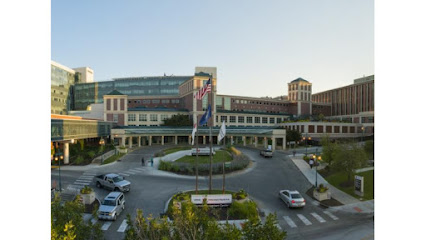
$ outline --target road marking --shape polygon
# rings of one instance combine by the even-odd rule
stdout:
[[[90,221],[88,220],[92,218],[92,214],[89,214],[85,213],[84,215],[83,213],[83,218],[84,222]]]
[[[81,176],[77,179],[90,179],[90,180],[94,178],[95,177],[89,176]]]
[[[117,231],[118,232],[124,232],[126,230],[127,226],[128,226],[127,221],[128,220],[124,219],[119,228]]]
[[[129,174],[121,173],[119,173],[119,175],[130,176]]]
[[[325,220],[321,217],[321,216],[316,213],[311,213],[312,216],[320,222],[323,223],[327,221]]]
[[[140,168],[135,168],[135,170],[145,171],[147,169],[142,167]]]
[[[305,217],[301,214],[297,214],[297,215],[302,222],[306,225],[312,225],[312,223]]]
[[[86,180],[78,179],[74,181],[79,182],[90,183],[93,181],[89,180]]]
[[[99,220],[96,218],[92,218],[91,221],[92,224],[94,224]]]
[[[74,182],[74,184],[81,185],[89,185],[89,183],[83,182]]]
[[[126,171],[129,172],[140,173],[141,171],[131,169],[131,170]]]
[[[108,229],[112,223],[113,222],[110,221],[106,222],[102,225],[101,230],[105,230],[104,231],[108,230]]]
[[[338,220],[339,218],[331,213],[327,211],[323,211],[324,213],[328,215],[328,216],[334,220]]]
[[[132,175],[136,174],[137,173],[126,171],[125,173]]]
[[[283,216],[284,219],[291,228],[296,228],[297,226],[291,219],[289,216]]]
[[[95,176],[96,174],[97,173],[92,173],[86,172],[82,174],[85,176]]]

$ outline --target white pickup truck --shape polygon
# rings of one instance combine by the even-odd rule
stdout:
[[[109,173],[111,174],[99,175],[94,178],[97,187],[101,188],[101,187],[109,189],[115,191],[127,192],[130,191],[130,187],[131,183],[128,181],[123,179],[125,178],[115,173]]]

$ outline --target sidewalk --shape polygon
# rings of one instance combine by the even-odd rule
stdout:
[[[330,184],[319,174],[317,175],[318,179],[318,185],[321,184],[327,185],[331,193],[331,196],[335,199],[343,204],[349,204],[358,203],[362,202],[355,198],[336,188]],[[290,158],[293,162],[304,175],[307,179],[312,185],[315,185],[316,171],[314,166],[312,170],[307,162],[303,160],[303,158],[304,154],[296,154],[296,156],[294,157],[289,155]]]

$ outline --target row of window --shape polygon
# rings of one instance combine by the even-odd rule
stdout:
[[[267,105],[284,106],[288,106],[288,104],[272,102],[268,102],[256,101],[245,100],[233,99],[233,103],[242,104],[252,104]]]
[[[178,103],[180,102],[179,99],[171,99],[173,100],[167,99],[160,100],[158,99],[153,99],[153,100],[129,100],[128,103],[130,104],[133,102],[134,103],[141,104],[139,103],[148,104],[159,104],[160,102],[164,104],[173,103]]]
[[[301,85],[300,87],[300,91],[301,90],[311,91],[311,85]],[[294,84],[290,85],[290,90],[299,90],[299,85],[297,84]]]
[[[226,121],[225,122],[227,123],[229,118],[229,123],[237,123],[237,119],[238,121],[238,123],[254,123],[271,124],[280,123],[282,122],[282,118],[269,117],[252,117],[246,116],[248,117],[242,116],[220,116],[220,122]],[[219,116],[216,116],[216,120],[218,123]]]
[[[158,121],[158,114],[143,114],[138,114],[138,118],[140,122],[144,122],[148,121],[148,115],[149,115],[149,120],[154,122]],[[136,114],[128,114],[128,121],[131,122],[136,121]],[[165,114],[161,114],[160,116],[160,120],[163,121],[169,118],[169,116]]]

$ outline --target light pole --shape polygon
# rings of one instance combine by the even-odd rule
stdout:
[[[55,151],[55,155],[54,160],[57,161],[58,161],[59,171],[59,177],[58,175],[59,181],[59,189],[60,193],[62,191],[61,180],[60,161],[63,160],[63,156],[58,146],[58,143],[56,143],[56,147],[57,151]]]
[[[321,162],[321,156],[318,156],[317,159],[318,163],[316,165],[316,188],[317,186],[317,167],[319,163],[320,160]]]
[[[306,142],[306,138],[304,137],[301,139],[304,141],[305,145],[305,156],[307,156]]]
[[[99,143],[101,146],[102,148],[105,144],[105,140],[102,138],[101,138]],[[104,158],[103,151],[104,149],[102,149],[101,162],[101,166],[103,163]]]
[[[364,131],[365,129],[363,126],[361,129],[362,131],[362,135],[361,142],[363,142]]]

